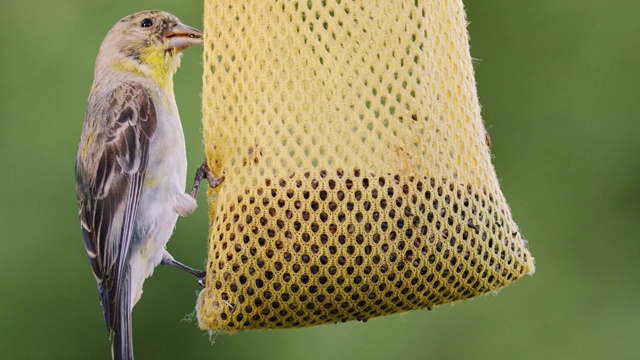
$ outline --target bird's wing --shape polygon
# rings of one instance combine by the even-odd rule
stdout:
[[[78,195],[78,206],[84,240],[93,272],[98,283],[100,298],[107,327],[111,332],[116,327],[120,311],[130,311],[122,308],[118,301],[120,293],[129,291],[126,263],[134,230],[134,225],[148,161],[150,144],[153,138],[157,123],[156,110],[148,90],[138,84],[125,83],[103,98],[90,98],[76,162],[76,187]]]

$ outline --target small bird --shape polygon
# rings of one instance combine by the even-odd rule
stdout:
[[[75,165],[76,188],[81,229],[92,270],[96,279],[105,320],[112,343],[112,359],[133,359],[133,346],[131,332],[131,311],[141,295],[144,280],[151,275],[158,264],[163,263],[183,269],[203,279],[204,273],[177,262],[165,249],[179,216],[189,216],[197,207],[196,197],[200,181],[206,177],[210,186],[218,186],[224,178],[216,178],[209,170],[205,161],[199,168],[190,194],[184,192],[187,164],[184,136],[173,90],[173,76],[180,64],[181,52],[188,47],[202,43],[202,32],[181,23],[174,15],[161,11],[144,11],[124,17],[108,32],[100,48],[95,65],[94,80],[89,97]]]

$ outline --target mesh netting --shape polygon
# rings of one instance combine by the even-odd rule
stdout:
[[[203,103],[205,147],[211,171],[227,178],[218,189],[210,190],[210,237],[206,287],[200,295],[198,304],[200,327],[229,332],[242,329],[297,327],[367,318],[456,301],[492,291],[534,271],[533,260],[504,200],[492,164],[479,109],[461,0],[424,1],[348,0],[272,1],[206,0]]]

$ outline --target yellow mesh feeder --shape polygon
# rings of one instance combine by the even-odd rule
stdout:
[[[458,301],[494,291],[534,271],[534,263],[503,196],[491,161],[490,150],[480,113],[468,43],[463,3],[459,0],[426,1],[348,0],[271,1],[205,0],[204,88],[203,92],[204,138],[209,166],[216,175],[227,177],[220,187],[210,191],[210,232],[206,287],[200,294],[197,305],[200,328],[226,332],[248,329],[285,328],[358,320]]]

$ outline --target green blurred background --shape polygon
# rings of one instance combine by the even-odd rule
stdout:
[[[483,117],[493,140],[494,164],[513,213],[537,261],[537,272],[498,293],[429,311],[416,311],[373,320],[295,330],[257,331],[211,337],[186,320],[193,312],[198,287],[190,275],[161,266],[145,285],[145,293],[134,312],[134,334],[137,359],[640,359],[640,74],[640,28],[638,20],[640,1],[541,0],[533,1],[490,0],[465,2]],[[201,28],[203,10],[201,1],[124,1],[44,0],[2,1],[0,5],[0,27],[4,44],[0,54],[0,255],[0,359],[109,359],[110,351],[94,281],[81,240],[75,200],[73,164],[98,46],[109,28],[125,14],[156,7],[175,13],[186,23]],[[185,129],[191,172],[203,157],[200,116],[201,66],[200,49],[188,49],[174,83]],[[199,212],[180,220],[169,248],[176,258],[198,267],[205,263],[207,224],[205,194],[201,192]]]

